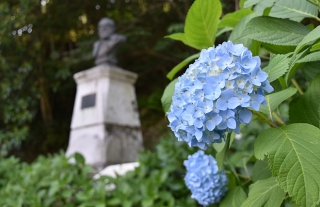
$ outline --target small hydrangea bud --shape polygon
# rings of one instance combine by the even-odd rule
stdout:
[[[184,179],[187,187],[189,188],[192,194],[191,197],[199,202],[198,203],[204,206],[207,206],[214,203],[219,203],[227,190],[227,183],[228,183],[226,175],[224,171],[218,172],[218,168],[216,160],[212,156],[204,154],[204,151],[199,151],[192,155],[189,155],[188,160],[184,160],[184,164],[187,170],[187,173]]]
[[[190,65],[184,74],[180,76],[175,86],[175,90],[170,108],[170,112],[168,112],[169,126],[179,141],[186,141],[191,146],[197,146],[202,149],[206,149],[208,145],[215,142],[220,143],[225,137],[225,132],[233,132],[240,133],[240,124],[247,124],[251,121],[252,114],[248,107],[258,111],[261,104],[265,104],[264,91],[269,93],[274,90],[267,79],[268,75],[260,69],[261,62],[258,56],[252,57],[252,53],[245,47],[241,44],[233,44],[229,41],[219,45],[216,48],[212,47],[202,50],[199,57],[194,63]]]

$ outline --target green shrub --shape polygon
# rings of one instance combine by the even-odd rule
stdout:
[[[26,206],[30,207],[63,206],[95,206],[105,206],[106,196],[105,184],[102,179],[94,180],[91,176],[92,170],[90,166],[85,165],[83,157],[79,154],[74,154],[75,164],[70,163],[63,153],[61,153],[56,155],[47,157],[41,156],[34,162],[32,164],[20,163],[18,159],[11,157],[0,161],[0,206],[5,207],[18,207]]]
[[[189,148],[185,143],[179,142],[171,135],[167,137],[163,137],[153,153],[149,151],[141,152],[138,159],[140,166],[123,176],[118,176],[114,178],[103,176],[98,179],[92,179],[92,168],[84,163],[84,159],[79,153],[73,156],[75,162],[71,163],[62,153],[47,157],[41,156],[34,162],[30,164],[24,163],[20,163],[18,159],[13,157],[0,160],[0,207],[33,207],[60,206],[69,207],[79,206],[96,207],[103,206],[146,207],[150,206],[155,207],[159,206],[189,207],[198,206],[195,200],[190,198],[191,194],[184,184],[185,169],[183,165],[183,160],[187,159],[188,155],[194,153],[195,149]],[[106,191],[106,186],[113,184],[116,188]]]
[[[108,206],[155,207],[171,206],[178,207],[189,207],[198,206],[197,202],[189,197],[192,195],[186,187],[183,179],[185,175],[185,168],[183,165],[183,161],[187,159],[188,155],[194,153],[196,149],[189,148],[186,143],[179,142],[171,135],[160,139],[160,143],[157,145],[154,153],[148,152],[141,153],[138,159],[140,166],[133,171],[128,173],[124,176],[119,176],[115,179],[109,178],[110,182],[115,184],[116,188],[108,193],[108,197],[107,202]]]

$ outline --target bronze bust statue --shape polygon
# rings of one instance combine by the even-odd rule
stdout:
[[[117,47],[122,43],[126,41],[126,37],[124,35],[116,34],[115,31],[116,27],[114,22],[112,19],[108,18],[103,18],[99,21],[98,26],[98,34],[100,39],[94,43],[93,54],[93,55],[96,59],[95,60],[95,65],[108,64],[115,65],[117,64],[117,60],[115,55]]]

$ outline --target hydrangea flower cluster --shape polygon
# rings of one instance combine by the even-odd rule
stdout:
[[[247,108],[251,107],[255,110],[259,110],[260,105],[265,103],[264,91],[270,92],[274,90],[267,79],[268,75],[260,69],[261,59],[257,56],[252,57],[252,52],[241,44],[234,44],[229,41],[219,45],[216,48],[212,47],[202,50],[199,57],[194,63],[189,65],[189,67],[183,75],[179,77],[178,81],[175,85],[175,90],[170,108],[170,112],[168,112],[169,126],[179,141],[186,141],[191,146],[197,146],[205,150],[209,144],[216,142],[221,142],[225,137],[225,132],[235,131],[238,135],[240,132],[240,124],[247,124],[251,121],[252,113]]]
[[[199,202],[202,206],[207,206],[214,203],[218,203],[224,195],[227,190],[227,185],[228,181],[225,173],[222,171],[218,174],[218,168],[216,160],[212,156],[204,154],[204,152],[200,150],[194,154],[188,156],[188,160],[184,160],[184,164],[187,169],[187,173],[184,179],[187,186],[190,190],[192,194],[191,197]]]

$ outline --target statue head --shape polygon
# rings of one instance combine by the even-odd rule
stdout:
[[[105,39],[109,38],[113,33],[114,35],[115,29],[115,24],[113,20],[105,17],[100,20],[98,24],[98,34],[100,38],[101,39]]]

